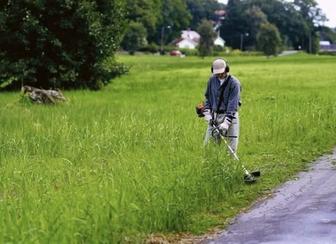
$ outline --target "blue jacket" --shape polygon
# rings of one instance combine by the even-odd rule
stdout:
[[[223,93],[223,97],[218,112],[217,109],[217,105],[219,101],[220,92],[220,88],[226,83],[224,82],[221,87],[220,80],[214,74],[209,80],[207,86],[205,94],[205,108],[210,110],[212,112],[222,113],[229,117],[235,117],[235,113],[238,111],[240,98],[240,94],[241,88],[240,83],[238,79],[230,75],[229,78],[228,83]]]

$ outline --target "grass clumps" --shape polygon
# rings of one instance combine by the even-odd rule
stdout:
[[[0,226],[0,242],[48,242],[67,243],[71,242],[108,243],[139,242],[152,233],[170,233],[183,232],[202,233],[215,226],[220,226],[254,200],[305,167],[314,157],[330,150],[335,143],[336,117],[334,57],[298,56],[270,59],[259,57],[232,57],[230,61],[232,73],[239,78],[243,86],[241,116],[241,135],[238,153],[242,161],[248,169],[260,169],[263,175],[258,184],[250,186],[244,185],[239,163],[229,158],[224,144],[203,147],[203,140],[206,124],[194,114],[194,105],[202,99],[212,60],[195,58],[177,59],[169,57],[137,56],[121,56],[118,60],[132,67],[128,74],[118,78],[101,92],[79,91],[69,91],[64,94],[70,101],[60,106],[37,106],[27,103],[18,103],[18,93],[3,93],[0,98],[0,212],[2,219]]]

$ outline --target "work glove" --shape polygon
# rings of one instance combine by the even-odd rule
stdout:
[[[223,135],[225,135],[227,132],[232,122],[232,120],[230,118],[226,117],[225,117],[223,122],[220,124],[219,124],[218,128]]]
[[[209,122],[208,123],[212,120],[212,116],[210,110],[209,109],[205,109],[204,112],[203,111],[205,121]]]

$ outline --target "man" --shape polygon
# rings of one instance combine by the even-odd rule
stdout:
[[[229,144],[234,151],[237,150],[239,131],[239,122],[238,111],[240,103],[240,89],[241,91],[240,83],[238,79],[229,74],[229,67],[223,59],[216,59],[212,65],[212,71],[213,75],[209,79],[206,90],[205,95],[204,117],[208,123],[208,127],[206,132],[204,144],[207,144],[210,138],[213,137],[217,143],[220,143],[220,135],[215,133],[214,129],[214,125],[217,125],[221,133],[228,140]]]

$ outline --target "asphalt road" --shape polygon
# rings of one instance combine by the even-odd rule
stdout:
[[[203,243],[212,244],[234,244],[238,243],[251,244],[336,244],[336,149],[332,155],[324,156],[313,163],[311,169],[307,172],[303,172],[298,175],[297,179],[286,183],[278,189],[276,191],[273,197],[257,204],[247,213],[238,216],[232,225],[228,227],[226,231],[222,233],[213,240],[208,240]]]

